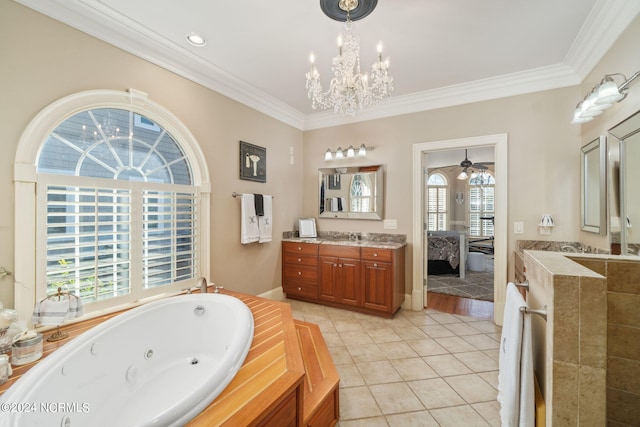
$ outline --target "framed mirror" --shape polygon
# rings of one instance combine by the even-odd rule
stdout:
[[[384,198],[383,179],[383,165],[378,165],[368,166],[342,167],[336,168],[319,168],[319,217],[326,218],[359,219],[383,220],[383,202]]]
[[[612,232],[610,237],[612,249],[612,253],[619,253],[625,255],[640,255],[640,233],[638,229],[640,222],[640,193],[634,187],[640,178],[640,169],[637,164],[640,157],[640,110],[609,130],[611,144],[609,144],[609,157],[614,158],[618,167],[617,174],[613,175],[612,185],[608,187],[614,190],[611,194],[611,204],[610,221]],[[619,245],[619,251],[614,251],[615,245]]]
[[[581,189],[582,195],[581,199],[582,203],[581,210],[581,230],[605,235],[607,230],[606,223],[606,136],[601,136],[581,148]]]

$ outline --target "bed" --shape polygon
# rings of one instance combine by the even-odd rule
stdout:
[[[429,274],[448,274],[458,272],[460,278],[464,280],[465,276],[466,255],[467,251],[466,240],[466,235],[464,232],[452,231],[432,231],[427,233],[427,239],[428,245],[427,254]]]

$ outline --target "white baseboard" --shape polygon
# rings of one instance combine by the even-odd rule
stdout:
[[[281,286],[279,286],[268,291],[260,294],[257,296],[264,298],[279,301],[283,301],[285,300],[285,296],[283,290]]]
[[[284,301],[286,298],[284,293],[281,287],[277,287],[256,296],[268,299],[278,301]],[[401,307],[406,310],[414,310],[412,303],[412,294],[405,294],[405,300],[402,304]],[[424,308],[422,307],[417,310],[421,310]]]

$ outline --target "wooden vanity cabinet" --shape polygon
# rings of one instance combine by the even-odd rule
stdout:
[[[370,311],[378,311],[381,315],[390,316],[396,312],[405,299],[405,254],[404,247],[397,249],[387,249],[363,247],[361,251],[364,298],[364,307]]]
[[[405,300],[405,268],[404,247],[392,249],[343,245],[288,242],[283,242],[283,291],[289,297],[387,317],[391,317]],[[307,246],[315,246],[315,250]]]
[[[318,244],[290,242],[282,242],[282,278],[283,290],[285,294],[315,300],[318,296]]]
[[[362,304],[362,296],[360,278],[360,248],[355,247],[332,245],[320,245],[319,252],[320,273],[319,276],[319,293],[318,298],[324,301],[353,306],[358,306]]]

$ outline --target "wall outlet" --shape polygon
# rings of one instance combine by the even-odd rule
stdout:
[[[386,219],[383,221],[383,225],[384,229],[397,229],[397,220],[395,219]]]
[[[514,222],[514,234],[524,234],[524,223],[522,222]]]

